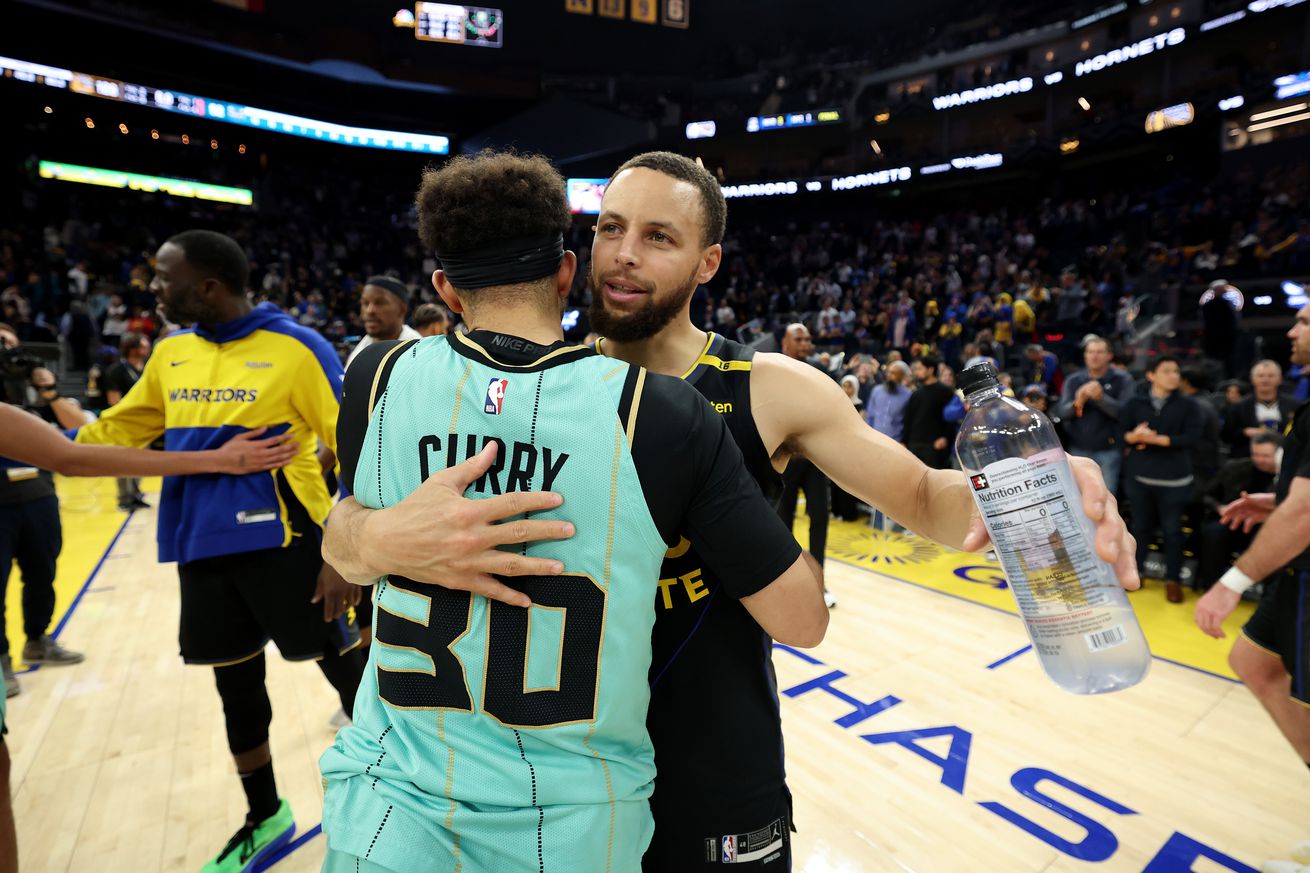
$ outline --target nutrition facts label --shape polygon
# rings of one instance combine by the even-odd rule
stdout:
[[[1061,635],[1071,632],[1086,612],[1109,604],[1108,587],[1111,583],[1104,563],[1095,555],[1080,501],[1067,461],[1058,453],[1045,453],[1027,459],[1011,458],[996,462],[970,478],[970,485],[1022,613],[1031,624],[1057,624]],[[1094,621],[1088,626],[1078,628],[1081,633],[1100,632],[1099,622]]]

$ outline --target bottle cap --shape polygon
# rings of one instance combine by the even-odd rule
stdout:
[[[1000,386],[997,370],[991,363],[984,362],[965,369],[957,376],[957,384],[966,396],[981,390]]]

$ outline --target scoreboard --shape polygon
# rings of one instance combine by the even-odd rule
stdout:
[[[502,9],[433,2],[419,1],[415,8],[415,34],[417,39],[500,49],[503,45],[504,16]]]

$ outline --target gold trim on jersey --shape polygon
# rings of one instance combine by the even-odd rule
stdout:
[[[484,649],[484,671],[482,687],[483,707],[480,712],[502,726],[514,729],[525,730],[538,730],[578,724],[589,724],[594,733],[599,704],[600,671],[608,613],[608,588],[599,584],[590,574],[564,572],[553,578],[568,577],[584,579],[598,588],[604,598],[604,604],[602,608],[602,620],[596,657],[596,679],[593,697],[592,717],[587,719],[578,719],[539,725],[524,725],[505,722],[485,708],[486,686],[490,671],[489,643],[490,639],[490,607],[488,611],[487,631]],[[558,690],[558,683],[556,688],[530,689],[526,687],[526,674],[528,659],[528,653],[525,640],[524,661],[524,692],[547,690]],[[562,673],[562,655],[564,634],[567,630],[566,626],[561,629],[559,673]],[[559,607],[541,607],[534,603],[531,608],[561,609],[567,614],[567,609]]]
[[[457,427],[461,409],[461,405],[460,401],[466,382],[471,374],[472,366],[472,362],[467,363],[454,392],[452,405],[453,409],[450,423],[448,433],[452,434],[457,433]]]
[[[457,331],[452,334],[456,340],[477,351],[496,367],[511,369],[530,369],[562,355],[586,350],[587,346],[575,345],[562,347],[546,354],[530,363],[521,365],[509,364],[499,361],[477,342],[470,339]]]
[[[431,609],[431,597],[423,595],[401,586],[393,585],[391,587],[407,596],[424,601],[424,617],[421,621],[410,616],[386,607],[381,601],[381,597],[378,598],[377,608],[401,619],[422,625],[425,628],[429,626]]]
[[[635,383],[626,426],[626,438],[630,451],[634,442],[638,411],[647,373],[646,368],[640,368]]]
[[[534,603],[529,605],[525,636],[523,676],[522,686],[524,694],[542,691],[559,691],[562,683],[562,664],[565,634],[567,630],[568,611],[567,607],[558,607],[544,606]],[[561,619],[558,651],[556,657],[556,676],[553,685],[534,687],[528,686],[528,668],[530,660],[533,613],[533,609],[538,609],[561,613]],[[484,700],[485,696],[485,680],[484,682]]]
[[[602,377],[602,381],[608,381],[623,372],[629,367],[625,364],[621,364],[608,372]]]
[[[750,371],[752,368],[752,361],[732,360],[724,360],[716,356],[710,355],[702,355],[697,364],[703,364],[724,372],[733,371]]]
[[[390,349],[381,360],[375,372],[370,392],[367,410],[370,418],[375,406],[378,389],[382,376],[386,369],[388,361],[397,353],[408,347],[406,343],[400,343]]]
[[[710,331],[705,345],[691,366],[680,378],[684,380],[688,379],[700,365],[712,346],[717,335]]]
[[[474,599],[470,591],[468,598],[468,606],[464,630],[451,641],[446,647],[458,664],[461,680],[466,688],[466,695],[470,703],[468,708],[442,706],[428,707],[407,707],[394,705],[381,696],[380,683],[377,695],[381,706],[399,710],[445,711],[472,713],[476,711],[476,702],[473,698],[467,679],[467,669],[454,647],[470,633],[472,624],[473,603]],[[410,647],[391,645],[378,638],[375,632],[374,643],[393,650],[412,651],[428,659],[432,666],[432,670],[410,669],[394,669],[383,666],[380,657],[376,665],[378,670],[394,673],[424,673],[436,677],[435,662],[431,655]],[[388,577],[390,587],[428,602],[428,610],[424,622],[396,613],[382,605],[380,595],[377,599],[377,607],[399,618],[427,627],[430,621],[431,598],[408,589]]]

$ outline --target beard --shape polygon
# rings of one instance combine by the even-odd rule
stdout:
[[[602,282],[597,279],[593,270],[588,277],[592,298],[589,315],[592,330],[604,338],[621,343],[645,340],[659,333],[686,307],[698,284],[694,273],[683,283],[667,294],[661,294],[654,288],[648,288],[645,303],[633,312],[620,312],[608,309]]]

